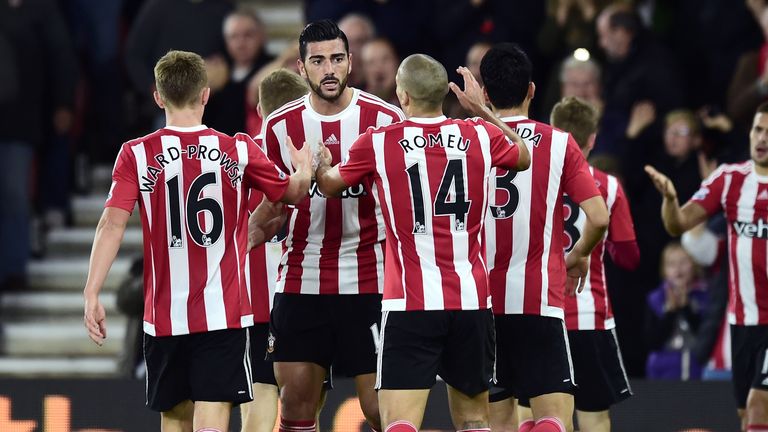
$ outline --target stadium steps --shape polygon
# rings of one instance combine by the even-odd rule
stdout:
[[[45,241],[46,254],[44,258],[29,263],[29,291],[2,294],[0,301],[0,377],[102,377],[113,376],[117,373],[118,357],[124,344],[126,318],[115,309],[115,289],[127,275],[133,256],[138,256],[142,249],[139,212],[134,210],[118,257],[112,267],[100,297],[107,313],[108,338],[102,347],[98,347],[88,338],[82,322],[82,293],[87,273],[89,255],[96,225],[103,211],[104,202],[111,183],[111,166],[98,166],[91,169],[92,195],[74,197],[72,203],[73,228],[52,229],[47,233]],[[269,41],[267,50],[276,56],[295,41],[303,26],[303,8],[301,0],[248,0],[260,14],[266,24]]]

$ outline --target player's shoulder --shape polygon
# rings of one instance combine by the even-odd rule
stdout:
[[[737,163],[728,163],[719,165],[703,182],[703,184],[708,185],[715,181],[724,177],[745,177],[749,175],[753,172],[753,167],[751,159],[750,160]]]
[[[383,112],[393,117],[394,121],[406,118],[402,110],[396,106],[372,94],[359,89],[355,89],[357,92],[357,99],[356,103],[363,109],[370,109],[370,110]]]
[[[146,135],[129,140],[123,143],[123,148],[132,148],[139,145],[156,140],[165,135],[169,135],[169,131],[163,128],[155,131]]]
[[[282,120],[301,113],[306,107],[306,101],[308,94],[292,101],[288,102],[275,110],[264,120],[265,123],[271,125]]]

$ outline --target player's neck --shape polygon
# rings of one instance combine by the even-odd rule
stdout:
[[[327,116],[338,114],[348,107],[352,100],[354,91],[351,87],[346,87],[341,95],[336,99],[332,101],[327,100],[320,97],[313,91],[310,95],[310,104],[312,108],[317,114]]]
[[[433,110],[419,110],[411,109],[406,111],[407,118],[434,118],[444,116],[444,114],[441,109]]]
[[[189,108],[171,111],[167,109],[165,110],[166,117],[166,126],[183,127],[191,127],[198,126],[202,124],[203,111],[201,109]]]
[[[495,114],[500,118],[512,117],[521,116],[528,117],[528,111],[527,107],[522,106],[518,107],[503,109],[496,109]]]
[[[768,167],[759,165],[758,164],[753,162],[753,165],[755,173],[760,176],[768,176]]]

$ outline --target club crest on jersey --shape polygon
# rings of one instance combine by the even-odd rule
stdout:
[[[273,353],[274,351],[275,340],[276,340],[275,336],[270,332],[268,338],[267,342],[268,342],[267,348],[267,352],[269,353]]]
[[[331,145],[339,145],[340,143],[335,134],[332,133],[324,142],[324,143],[326,146]]]

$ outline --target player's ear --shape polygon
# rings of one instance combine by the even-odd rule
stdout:
[[[596,139],[596,133],[593,133],[588,137],[587,150],[592,151],[594,147]]]
[[[260,101],[256,106],[257,114],[258,112],[259,117],[264,118],[263,111],[261,107]]]
[[[528,92],[527,97],[530,101],[531,100],[534,98],[536,87],[533,81],[530,81],[528,87]]]
[[[297,59],[297,68],[299,73],[302,77],[306,79],[307,77],[306,71],[304,66],[305,66],[302,60],[303,59]]]
[[[350,53],[348,53],[348,73],[349,75],[352,71],[352,59],[353,55],[350,51]]]
[[[210,87],[205,87],[207,88],[204,88],[201,94],[201,103],[204,107],[206,105],[209,99],[210,95]]]
[[[486,89],[484,86],[482,87],[484,98],[485,104],[490,106],[492,105]]]
[[[165,109],[165,105],[157,90],[154,90],[153,92],[153,96],[155,101],[159,108],[164,109]]]

